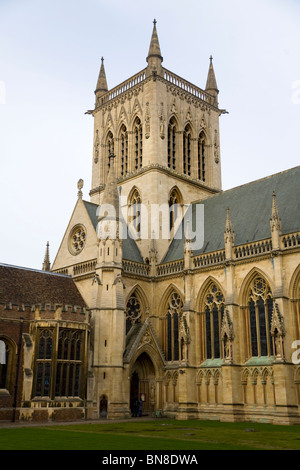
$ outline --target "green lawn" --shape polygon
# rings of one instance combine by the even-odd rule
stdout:
[[[67,425],[57,425],[34,427],[0,428],[0,450],[138,450],[266,450],[300,450],[300,426],[275,426],[266,424],[240,423],[222,423],[215,421],[183,421],[159,420],[123,422],[86,423]]]

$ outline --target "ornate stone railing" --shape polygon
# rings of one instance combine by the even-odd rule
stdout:
[[[296,233],[285,235],[281,238],[283,248],[287,248],[296,247],[300,246],[300,232],[296,232]]]
[[[137,85],[138,85],[145,80],[146,76],[146,69],[145,69],[133,76],[115,87],[102,96],[100,99],[99,105],[102,105],[108,102],[126,92],[130,90]]]
[[[74,276],[86,274],[95,271],[97,260],[95,259],[84,263],[78,264],[73,267],[73,274]]]
[[[183,271],[184,267],[184,260],[178,260],[171,262],[167,263],[157,266],[157,275],[160,276],[171,274],[174,274]]]
[[[180,88],[184,91],[191,94],[197,98],[212,105],[215,105],[215,100],[213,96],[205,92],[205,91],[182,78],[170,71],[166,69],[163,69],[164,73],[164,79],[174,85]]]
[[[234,249],[235,258],[238,259],[244,258],[246,257],[255,256],[260,254],[269,253],[272,251],[272,242],[271,238],[266,240],[257,242],[254,242],[239,246],[235,248]]]
[[[125,260],[123,260],[123,271],[128,274],[134,274],[146,276],[149,276],[150,270],[150,266],[146,264]]]
[[[195,268],[209,266],[216,264],[221,263],[225,261],[225,250],[221,251],[215,252],[214,253],[202,254],[194,257],[193,260],[193,264]]]

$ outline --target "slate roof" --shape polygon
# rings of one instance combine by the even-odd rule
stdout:
[[[274,190],[282,225],[282,234],[292,233],[300,230],[300,166],[291,169],[235,188],[210,197],[199,203],[204,205],[204,243],[202,247],[194,251],[195,255],[224,249],[224,234],[227,208],[229,207],[233,229],[235,233],[235,246],[251,242],[271,238],[270,220],[272,205],[272,195]],[[169,262],[184,258],[184,238],[179,239],[175,237],[171,243],[163,262]],[[191,212],[195,221],[196,203],[194,203],[187,217],[191,220],[190,216]],[[179,229],[181,235],[183,229],[182,225]]]
[[[0,264],[0,303],[11,303],[15,305],[59,304],[77,306],[85,309],[86,305],[75,284],[72,278],[68,276],[42,271],[3,264]]]
[[[131,238],[128,233],[128,237],[123,239],[123,258],[127,260],[132,261],[143,263],[143,259],[141,255],[140,251],[134,239]],[[96,212],[99,206],[97,204],[86,201],[83,201],[92,223],[96,231],[98,221]]]

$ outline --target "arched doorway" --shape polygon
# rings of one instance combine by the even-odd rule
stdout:
[[[137,359],[132,369],[131,379],[130,386],[130,400],[131,410],[133,414],[134,408],[134,403],[136,399],[139,401],[143,399],[142,415],[148,415],[153,413],[155,409],[156,397],[156,392],[155,369],[152,361],[148,354],[144,352]]]

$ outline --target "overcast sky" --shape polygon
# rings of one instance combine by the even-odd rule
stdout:
[[[77,180],[84,179],[84,199],[89,200],[91,177],[93,137],[93,118],[84,113],[94,105],[94,94],[102,56],[104,56],[108,87],[111,88],[144,68],[155,17],[165,67],[201,88],[205,88],[210,54],[214,59],[214,66],[220,94],[218,103],[230,113],[220,118],[222,176],[224,190],[297,166],[300,160],[300,0],[82,0],[0,0],[0,154],[1,202],[0,262],[41,269],[46,243],[50,241],[50,255],[53,262],[77,199]]]

